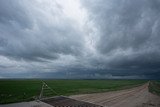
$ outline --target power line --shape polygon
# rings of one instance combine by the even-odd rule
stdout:
[[[59,95],[59,94],[50,87],[46,84],[48,83],[46,83],[43,81],[42,80],[42,84],[41,91],[39,96],[39,100],[40,99],[51,96],[52,95],[56,95],[54,94]]]

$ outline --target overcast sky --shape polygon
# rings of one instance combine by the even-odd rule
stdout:
[[[0,0],[0,78],[94,78],[119,79],[117,78],[145,79],[149,78],[156,79],[160,79],[160,0]]]

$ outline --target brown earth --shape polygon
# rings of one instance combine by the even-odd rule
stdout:
[[[160,107],[160,97],[156,95],[151,94],[153,93],[148,92],[148,83],[145,84],[141,86],[130,89],[120,90],[121,91],[116,91],[101,93],[88,94],[76,95],[70,96],[70,98],[82,101],[88,102],[99,105],[106,107]]]

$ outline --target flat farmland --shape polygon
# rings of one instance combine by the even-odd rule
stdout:
[[[160,96],[160,81],[151,81],[149,84],[149,91],[152,93]]]
[[[56,96],[63,95],[67,96],[72,95],[94,93],[106,92],[111,91],[121,90],[123,89],[130,88],[141,85],[147,82],[146,80],[43,80],[44,82],[48,84],[48,86],[52,88],[56,93],[52,93],[52,96]],[[35,80],[31,79],[33,80],[0,80],[0,104],[10,103],[17,102],[25,101],[29,101],[33,100],[39,96],[41,89],[42,84],[42,80]]]

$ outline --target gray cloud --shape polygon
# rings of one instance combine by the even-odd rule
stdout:
[[[159,5],[160,7],[160,1],[158,0],[152,0],[154,1],[146,0],[140,0],[142,1],[136,0],[133,1],[129,0],[121,0],[123,1],[115,0],[110,0],[104,1],[106,0],[95,1],[97,0],[90,1],[86,1],[84,0],[83,4],[87,9],[88,10],[91,21],[95,24],[99,32],[99,40],[97,41],[96,48],[102,55],[103,53],[105,57],[109,57],[104,64],[105,64],[106,69],[108,67],[114,69],[119,69],[121,73],[122,72],[127,68],[128,72],[133,69],[135,73],[138,70],[148,70],[145,72],[152,72],[153,69],[158,71],[159,73],[160,63],[160,53],[159,48],[160,50],[159,33],[160,35],[159,28],[160,22],[159,18],[160,16],[159,12],[160,10]]]
[[[91,0],[80,0],[80,2],[73,0],[70,5],[66,8],[68,2],[52,0],[42,1],[14,0],[16,1],[8,0],[1,0],[0,3],[0,77],[23,77],[32,77],[77,78],[144,78],[142,79],[151,78],[160,78],[160,28],[160,0]],[[79,3],[80,7],[75,3]]]
[[[150,0],[140,0],[142,1],[137,0],[133,1],[129,0],[130,1],[126,0],[120,1],[116,0],[110,1],[112,0],[103,1],[105,0],[102,0],[98,1],[89,1],[84,3],[86,6],[90,14],[90,16],[100,32],[100,39],[98,42],[97,46],[100,52],[104,53],[108,53],[117,49],[119,49],[126,50],[130,48],[136,51],[137,50],[152,47],[152,46],[158,48],[157,46],[159,43],[158,38],[160,37],[157,35],[159,32],[159,15],[160,17],[159,11],[159,7],[157,8],[153,5],[158,5],[158,0],[148,1]]]
[[[1,43],[0,48],[0,54],[2,55],[11,57],[17,59],[31,60],[36,61],[40,61],[44,59],[57,59],[59,56],[59,54],[67,54],[80,55],[83,47],[83,39],[80,35],[82,34],[75,26],[76,23],[73,22],[69,19],[62,14],[64,14],[61,9],[56,2],[53,1],[54,7],[49,10],[43,10],[42,5],[43,7],[43,3],[38,4],[37,2],[31,1],[27,1],[23,0],[23,1],[18,0],[14,1],[10,0],[1,0],[0,13],[0,30],[1,34],[0,39]],[[39,8],[35,7],[35,5],[39,5]],[[50,17],[52,20],[52,22],[49,21]],[[45,12],[49,12],[46,16]]]

